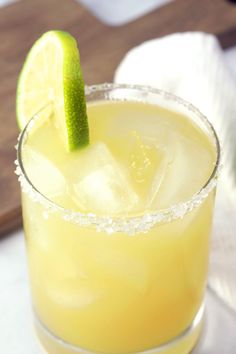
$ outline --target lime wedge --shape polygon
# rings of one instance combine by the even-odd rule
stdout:
[[[62,31],[49,31],[42,35],[34,44],[27,56],[18,80],[16,105],[17,121],[20,129],[23,129],[29,120],[42,108],[49,102],[53,103],[55,125],[61,135],[66,146],[69,151],[85,146],[89,143],[89,135],[83,79],[81,71],[79,53],[76,41],[70,34]]]

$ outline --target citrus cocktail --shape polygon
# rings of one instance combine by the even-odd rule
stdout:
[[[64,353],[73,353],[78,347],[93,353],[135,353],[162,346],[178,338],[174,353],[187,353],[193,347],[199,332],[199,324],[191,330],[192,323],[201,312],[207,278],[209,243],[214,197],[215,178],[211,177],[216,167],[217,157],[214,135],[208,125],[196,115],[195,121],[177,110],[181,103],[173,100],[171,106],[176,106],[176,111],[161,107],[159,101],[164,97],[162,93],[122,87],[116,87],[98,86],[95,99],[93,89],[88,96],[87,112],[90,129],[90,146],[70,154],[65,150],[60,136],[55,128],[49,107],[40,112],[33,125],[26,130],[28,138],[22,139],[21,158],[25,173],[30,181],[32,190],[23,194],[23,211],[28,253],[33,304],[43,342],[51,349],[50,353],[59,353],[57,337],[65,344]],[[45,336],[47,330],[55,341],[55,349]],[[170,349],[163,348],[163,353],[171,353]],[[184,333],[190,329],[187,340]]]
[[[187,354],[194,346],[201,330],[208,265],[210,238],[215,189],[219,163],[219,144],[213,128],[204,116],[192,105],[173,95],[150,87],[105,84],[84,88],[76,40],[67,33],[58,31],[48,31],[36,42],[29,53],[19,79],[17,91],[17,120],[22,133],[19,140],[17,170],[22,189],[22,206],[28,257],[31,289],[36,329],[41,342],[48,353],[53,354],[138,354]]]

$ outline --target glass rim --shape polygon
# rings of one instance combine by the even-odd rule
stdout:
[[[97,214],[93,212],[88,213],[67,209],[56,203],[39,191],[30,180],[25,170],[22,158],[22,148],[29,131],[40,113],[48,107],[51,103],[47,103],[34,114],[18,137],[17,152],[16,168],[15,172],[18,176],[22,192],[27,193],[32,200],[41,204],[45,209],[45,219],[51,213],[59,212],[64,220],[70,222],[84,226],[94,226],[99,231],[104,231],[109,234],[116,232],[124,232],[131,235],[142,232],[147,232],[157,224],[164,223],[183,218],[185,214],[189,213],[203,202],[216,185],[219,173],[221,160],[221,151],[219,139],[213,126],[207,118],[195,106],[183,99],[169,92],[145,85],[115,84],[117,83],[105,83],[85,87],[86,97],[97,92],[106,92],[118,89],[131,90],[138,91],[144,93],[151,93],[170,101],[174,102],[188,110],[196,116],[207,128],[213,139],[216,150],[216,160],[209,178],[201,188],[187,200],[172,205],[164,209],[151,210],[123,216],[119,214],[115,215],[103,214]],[[132,97],[132,101],[141,101]]]

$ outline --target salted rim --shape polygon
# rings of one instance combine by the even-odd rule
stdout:
[[[181,98],[165,91],[148,86],[106,83],[85,87],[86,98],[95,93],[104,93],[103,99],[107,99],[106,92],[118,89],[139,91],[139,93],[147,93],[155,94],[167,100],[177,103],[196,115],[205,125],[212,136],[216,148],[217,158],[212,172],[208,180],[199,191],[192,196],[189,200],[175,204],[168,208],[156,211],[151,211],[145,212],[140,215],[132,216],[118,216],[98,215],[94,213],[83,213],[64,208],[52,201],[41,193],[31,182],[24,168],[22,158],[22,147],[29,132],[37,118],[38,114],[48,106],[48,103],[32,117],[18,137],[17,152],[16,168],[15,172],[18,176],[19,181],[21,186],[22,192],[27,193],[30,198],[34,201],[41,204],[45,208],[44,217],[48,218],[49,213],[59,213],[64,220],[82,226],[90,226],[95,227],[97,231],[104,231],[109,234],[120,232],[126,233],[131,235],[148,232],[155,225],[161,223],[165,223],[182,218],[189,212],[200,205],[207,197],[216,185],[218,177],[221,157],[220,150],[220,144],[216,133],[212,125],[204,115],[194,106]],[[128,97],[127,100],[146,102],[138,98]],[[109,100],[122,100],[118,98],[109,97]]]

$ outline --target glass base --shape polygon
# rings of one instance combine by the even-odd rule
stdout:
[[[200,335],[202,327],[204,310],[204,304],[203,304],[194,319],[190,326],[183,332],[181,334],[170,341],[169,342],[155,348],[140,352],[132,353],[125,353],[128,354],[189,354],[196,344]],[[73,345],[61,339],[48,330],[42,322],[35,316],[35,326],[36,332],[41,344],[48,354],[106,354],[104,353],[98,353],[92,352],[87,350]],[[124,353],[118,353],[121,354],[126,354]]]

